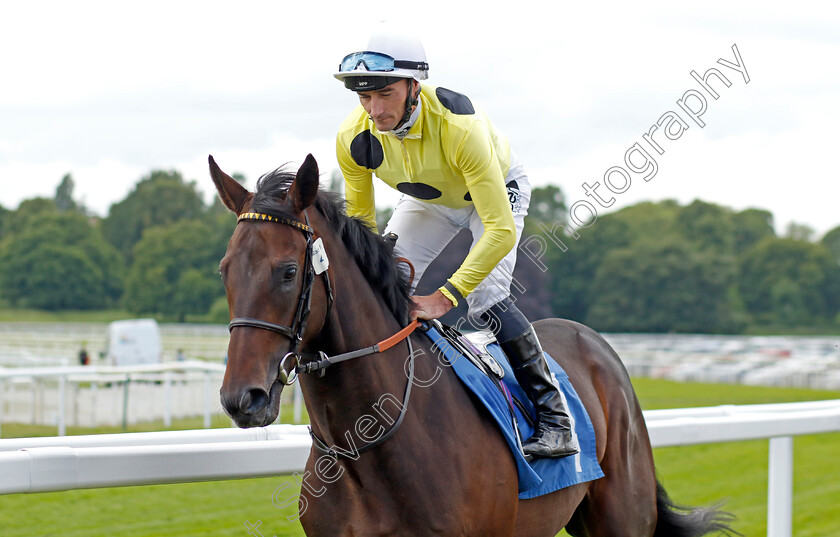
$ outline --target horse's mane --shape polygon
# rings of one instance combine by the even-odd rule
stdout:
[[[361,220],[347,215],[343,198],[335,193],[319,190],[314,205],[324,216],[355,260],[369,284],[383,299],[400,324],[404,326],[408,323],[409,303],[409,283],[397,263],[392,249],[384,240]],[[252,210],[276,216],[291,217],[285,207],[284,201],[291,185],[295,178],[295,173],[287,171],[282,166],[260,177],[257,183],[252,205]]]

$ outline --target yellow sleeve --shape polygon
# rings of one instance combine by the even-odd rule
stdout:
[[[344,178],[345,188],[346,211],[348,215],[360,218],[374,230],[378,229],[375,218],[375,199],[372,178],[372,171],[357,164],[353,159],[350,153],[350,141],[339,132],[336,142],[336,150],[337,158],[341,172]]]
[[[456,289],[465,297],[478,286],[514,246],[516,241],[516,230],[502,170],[495,153],[490,136],[484,123],[478,120],[463,139],[456,152],[455,165],[462,173],[478,215],[484,225],[484,232],[458,269],[449,280]]]

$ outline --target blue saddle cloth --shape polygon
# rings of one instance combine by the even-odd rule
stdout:
[[[487,408],[497,422],[512,452],[518,471],[519,499],[531,499],[576,484],[594,480],[604,476],[596,457],[596,442],[592,423],[579,397],[570,382],[567,374],[548,354],[544,354],[565,398],[572,421],[573,432],[577,437],[581,451],[573,456],[557,459],[537,459],[529,463],[522,454],[519,441],[511,420],[511,405],[494,382],[470,361],[453,348],[434,327],[430,327],[426,333],[451,365],[459,378]],[[487,345],[487,349],[504,370],[503,382],[511,394],[526,407],[531,416],[535,416],[533,406],[516,380],[507,359],[497,343]],[[534,427],[523,417],[517,405],[513,405],[519,431],[524,440],[531,436]]]

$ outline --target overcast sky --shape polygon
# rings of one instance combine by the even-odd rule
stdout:
[[[368,26],[379,19],[402,21],[423,39],[431,69],[429,83],[467,94],[508,136],[536,185],[559,184],[570,202],[589,200],[600,214],[643,200],[676,199],[684,204],[698,198],[738,209],[757,207],[773,211],[780,233],[791,220],[809,225],[822,233],[840,224],[837,154],[840,150],[840,16],[825,12],[824,3],[788,2],[784,11],[762,2],[708,2],[689,4],[673,2],[624,2],[616,5],[552,2],[469,3],[428,1],[395,6],[396,2],[275,2],[153,1],[135,3],[78,1],[72,2],[5,2],[0,28],[0,205],[10,210],[31,196],[52,196],[64,173],[71,172],[76,184],[75,197],[102,216],[152,169],[177,169],[212,196],[206,156],[212,153],[225,171],[244,173],[251,188],[258,176],[286,162],[299,163],[311,151],[327,179],[335,168],[334,139],[336,128],[358,100],[331,76],[344,54],[363,47]],[[628,169],[624,154],[637,142],[657,161],[656,175],[646,182],[640,173],[628,172],[629,185],[615,172],[609,178],[618,193],[604,189],[604,175],[616,165]],[[681,117],[687,127],[672,141],[660,129],[652,135],[665,154],[657,154],[643,136],[669,111]],[[706,99],[702,129],[676,102],[692,90]],[[713,99],[689,73],[703,75],[713,66],[730,81],[729,88],[713,75],[708,82],[720,97]],[[582,185],[597,182],[602,200],[615,200],[607,210],[586,194]],[[379,184],[378,204],[392,205],[396,197]],[[745,74],[717,61],[738,63],[732,45],[737,47]],[[685,104],[698,110],[701,101],[691,92]]]

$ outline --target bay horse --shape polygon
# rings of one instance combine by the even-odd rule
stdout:
[[[240,218],[219,266],[232,318],[227,367],[220,393],[223,407],[239,427],[266,426],[278,417],[281,391],[299,373],[314,442],[302,479],[299,519],[307,536],[482,536],[551,537],[564,528],[574,537],[689,537],[717,531],[729,534],[730,516],[714,507],[687,510],[672,503],[657,480],[647,428],[627,372],[607,342],[592,329],[568,320],[548,319],[534,323],[543,347],[565,370],[590,415],[596,436],[597,458],[606,476],[527,500],[518,499],[517,471],[509,449],[494,421],[436,355],[427,336],[415,330],[411,335],[409,285],[389,245],[360,220],[346,216],[341,197],[319,190],[318,165],[310,154],[295,174],[278,169],[261,177],[253,194],[223,172],[210,156],[211,177],[225,206]]]

